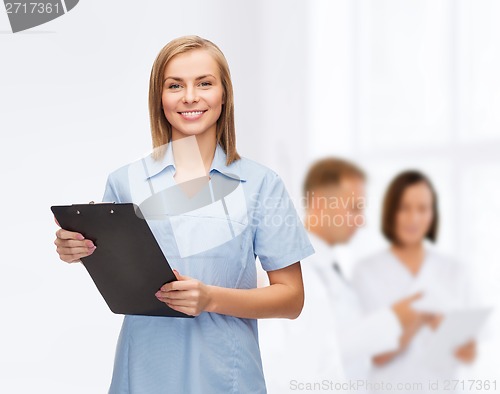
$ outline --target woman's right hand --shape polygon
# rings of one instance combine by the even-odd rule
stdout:
[[[56,246],[56,251],[59,255],[60,259],[68,263],[80,262],[80,258],[91,255],[95,251],[96,247],[92,241],[84,238],[82,234],[75,232],[73,232],[60,228],[56,232],[56,238],[54,242]],[[55,220],[57,225],[60,226],[56,219]]]

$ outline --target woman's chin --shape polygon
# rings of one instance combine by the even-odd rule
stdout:
[[[200,129],[185,129],[183,130],[176,130],[176,132],[173,132],[173,139],[189,137],[190,136],[198,136],[203,134],[208,130]]]
[[[423,239],[420,237],[402,237],[401,240],[401,244],[406,247],[415,246],[419,245],[422,243]]]
[[[209,133],[211,129],[193,127],[191,128],[186,128],[174,130],[172,130],[172,137],[174,140],[180,138],[191,137],[195,136],[195,137]]]

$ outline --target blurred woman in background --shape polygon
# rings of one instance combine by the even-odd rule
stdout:
[[[448,311],[464,308],[470,299],[469,283],[470,279],[463,266],[435,251],[427,241],[435,242],[437,237],[439,218],[437,194],[428,177],[417,171],[406,171],[401,173],[390,183],[384,199],[382,217],[382,232],[390,244],[389,248],[360,262],[353,273],[353,281],[362,303],[367,312],[381,308],[415,292],[421,292],[424,296],[413,305],[420,318],[411,332],[401,337],[400,347],[397,351],[378,355],[374,359],[373,381],[412,383],[424,382],[422,392],[428,392],[428,379],[451,378],[459,362],[470,363],[475,359],[476,351],[475,340],[460,344],[451,354],[444,355],[446,362],[438,366],[428,362],[430,351],[429,347],[435,331]]]

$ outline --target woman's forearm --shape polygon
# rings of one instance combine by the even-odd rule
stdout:
[[[234,316],[241,318],[252,318],[256,319],[265,318],[285,318],[294,319],[299,316],[303,306],[304,300],[304,295],[303,288],[298,286],[296,287],[279,283],[275,283],[266,287],[250,289],[241,289],[227,288],[215,286],[208,286],[210,297],[210,301],[205,311]]]
[[[205,284],[198,280],[185,276],[174,270],[177,280],[166,284],[155,294],[157,298],[173,309],[191,315],[196,316],[205,311],[243,318],[287,318],[294,319],[300,315],[304,301],[304,293],[300,262],[297,262],[289,266],[276,270],[267,272],[270,285],[266,287],[246,289],[227,288]]]

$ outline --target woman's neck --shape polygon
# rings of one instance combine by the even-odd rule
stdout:
[[[176,170],[175,178],[177,182],[184,182],[193,179],[203,177],[208,175],[214,157],[216,146],[215,135],[211,138],[203,133],[202,135],[179,138],[172,138],[172,148]]]
[[[422,242],[410,245],[394,244],[391,245],[391,250],[394,254],[412,274],[412,275],[416,276],[419,272],[422,266],[425,256],[425,249]]]

